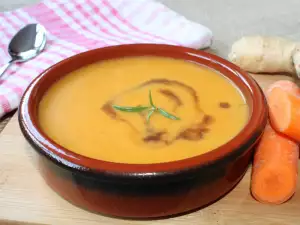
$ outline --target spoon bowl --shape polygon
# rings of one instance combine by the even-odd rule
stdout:
[[[20,30],[17,33],[12,39],[8,47],[8,52],[11,56],[11,60],[5,65],[1,68],[0,69],[0,77],[1,77],[8,67],[14,62],[24,62],[29,60],[33,58],[42,52],[45,48],[47,39],[46,38],[46,31],[44,27],[42,25],[38,24],[28,24]]]

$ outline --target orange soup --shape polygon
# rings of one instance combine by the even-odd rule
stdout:
[[[39,106],[39,122],[42,129],[49,137],[62,146],[74,152],[91,158],[113,162],[142,164],[175,161],[203,154],[227,142],[239,133],[248,120],[249,109],[243,96],[235,85],[222,75],[210,69],[190,62],[168,58],[144,56],[109,60],[88,65],[70,73],[51,86],[42,99]]]

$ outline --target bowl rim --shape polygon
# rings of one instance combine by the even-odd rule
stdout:
[[[80,172],[84,171],[86,172],[111,174],[120,175],[129,174],[133,175],[143,174],[144,177],[173,172],[184,171],[188,169],[194,169],[211,163],[219,159],[232,154],[237,150],[241,148],[248,148],[254,144],[255,140],[260,137],[267,122],[267,110],[265,97],[260,87],[253,78],[234,64],[220,57],[210,53],[185,47],[161,44],[126,44],[99,48],[74,55],[59,62],[50,67],[35,78],[26,89],[21,99],[19,109],[19,124],[22,132],[25,137],[36,150],[58,165]],[[90,57],[94,54],[101,54],[105,51],[111,51],[130,50],[137,47],[142,53],[144,49],[154,48],[158,51],[166,50],[172,52],[179,52],[190,55],[194,55],[198,57],[207,59],[214,63],[222,66],[239,77],[242,81],[249,89],[252,95],[253,104],[255,108],[252,112],[247,123],[241,131],[231,140],[215,149],[203,154],[189,158],[175,161],[149,164],[131,164],[111,162],[86,157],[71,151],[57,144],[49,138],[38,126],[37,118],[33,118],[32,113],[33,108],[32,101],[36,94],[36,89],[46,76],[51,76],[52,71],[61,67],[61,66],[77,60],[81,57]],[[213,69],[215,68],[211,65],[205,65]]]

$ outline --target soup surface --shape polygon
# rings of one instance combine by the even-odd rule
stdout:
[[[108,60],[83,67],[67,75],[54,84],[45,94],[39,106],[39,120],[42,130],[57,143],[72,151],[91,158],[114,162],[143,164],[173,161],[196,156],[207,152],[227,142],[239,133],[247,122],[249,110],[244,98],[238,89],[225,77],[214,71],[190,62],[168,58],[146,56]],[[148,119],[151,108],[149,97],[149,90],[156,108],[161,108],[165,111],[161,112],[155,109]],[[126,112],[113,107],[134,107],[132,112]],[[141,106],[150,107],[141,111]],[[176,116],[170,119],[170,115]]]

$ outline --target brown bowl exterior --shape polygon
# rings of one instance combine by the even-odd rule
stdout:
[[[122,217],[139,218],[162,217],[185,212],[204,206],[217,200],[234,187],[243,176],[249,165],[253,151],[253,147],[259,139],[267,122],[267,108],[264,96],[260,88],[252,78],[233,64],[217,56],[204,52],[177,46],[150,44],[131,44],[102,48],[82,53],[67,59],[51,67],[33,81],[24,94],[20,104],[19,113],[19,123],[24,136],[39,154],[39,164],[41,173],[49,186],[67,200],[80,207],[107,215]],[[53,142],[39,127],[37,115],[37,107],[45,91],[57,80],[68,73],[88,64],[98,61],[122,57],[139,56],[145,55],[170,57],[189,61],[207,66],[222,73],[238,86],[244,95],[250,108],[250,115],[248,123],[238,135],[227,143],[214,150],[202,155],[178,161],[146,165],[140,164],[126,164],[101,161],[85,157],[72,152]]]

